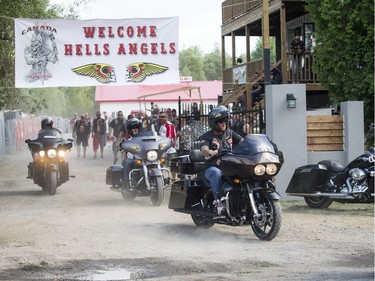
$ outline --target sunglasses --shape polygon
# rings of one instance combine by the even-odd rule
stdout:
[[[167,116],[159,116],[159,118],[167,118]]]
[[[138,129],[138,126],[131,126],[133,127],[129,127],[132,129]]]
[[[228,119],[225,119],[217,121],[217,123],[221,123],[219,124],[225,123],[229,120]]]

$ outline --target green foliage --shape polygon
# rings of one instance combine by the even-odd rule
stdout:
[[[221,80],[222,78],[222,73],[221,56],[221,52],[218,44],[215,44],[215,46],[214,51],[205,55],[203,65],[204,63],[204,70],[207,80]]]
[[[179,55],[180,75],[183,76],[190,76],[195,80],[206,80],[206,77],[203,68],[204,68],[202,56],[203,58],[203,56],[202,52],[200,48],[196,46],[191,46],[184,50],[180,51]]]
[[[92,111],[94,106],[92,96],[93,88],[82,88],[78,90],[78,95],[86,98],[79,101],[75,101],[69,102],[69,95],[74,92],[74,89],[51,88],[45,89],[18,89],[14,88],[15,83],[14,78],[14,60],[15,56],[14,27],[14,18],[78,18],[74,8],[92,1],[93,0],[76,0],[71,6],[65,7],[61,5],[49,5],[49,0],[1,0],[0,5],[1,14],[0,21],[0,58],[1,62],[0,71],[0,109],[17,109],[31,113],[40,113],[59,114],[67,116],[71,116],[70,106],[73,109],[78,106],[81,108],[81,112]]]
[[[316,46],[314,50],[314,71],[318,72],[318,77],[321,84],[328,88],[331,99],[336,102],[349,101],[363,101],[365,114],[365,128],[367,129],[370,124],[374,122],[374,4],[372,0],[343,0],[339,1],[323,0],[307,0],[307,9],[315,23],[316,31],[315,37],[316,41]]]
[[[207,80],[221,80],[222,78],[221,56],[221,52],[218,44],[216,43],[212,52],[205,54],[202,52],[198,46],[191,46],[184,50],[180,50],[179,57],[179,70],[181,76],[191,76],[194,80],[198,81]]]
[[[253,60],[262,59],[263,57],[263,41],[261,36],[256,42],[255,49],[252,51],[250,56],[252,61]],[[271,63],[275,63],[276,61],[276,41],[274,37],[270,37],[269,39],[270,49],[270,57]]]

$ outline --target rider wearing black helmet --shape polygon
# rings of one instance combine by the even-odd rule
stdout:
[[[214,204],[216,205],[219,216],[223,209],[223,205],[220,199],[221,189],[223,184],[222,179],[223,173],[218,167],[220,163],[219,151],[223,150],[232,150],[232,145],[236,145],[244,139],[235,132],[229,129],[228,128],[228,122],[229,114],[228,109],[224,106],[219,106],[210,111],[208,118],[209,125],[212,130],[204,133],[200,139],[200,149],[205,157],[205,167],[204,176],[207,181],[209,181],[215,199]]]
[[[45,117],[47,118],[42,119],[41,123],[41,127],[42,131],[44,129],[52,128],[53,126],[53,120],[49,117]]]
[[[57,140],[61,140],[63,138],[60,130],[56,128],[53,128],[53,122],[51,118],[50,117],[46,117],[41,120],[41,128],[38,133],[37,138],[36,138],[30,141],[32,142],[36,142],[36,141],[44,143],[44,145],[54,144]],[[34,160],[35,162],[38,156],[38,155],[35,151],[31,151],[31,153],[33,160],[28,166],[29,170],[28,178],[32,178],[32,174],[34,169]]]
[[[127,125],[127,130],[129,135],[134,136],[134,135],[139,133],[141,126],[141,122],[140,120],[136,118],[131,118],[133,119],[128,120]]]
[[[120,147],[123,141],[127,141],[131,139],[132,137],[137,135],[140,132],[141,128],[141,122],[138,118],[133,118],[127,121],[127,123],[126,128],[128,133],[123,139],[120,143]],[[125,156],[123,162],[123,171],[124,177],[123,175],[123,180],[125,184],[128,184],[129,180],[129,173],[132,168],[133,160],[132,161],[133,157],[130,152],[125,152]]]

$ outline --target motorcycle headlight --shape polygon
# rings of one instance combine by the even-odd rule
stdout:
[[[49,149],[47,152],[47,156],[50,158],[55,158],[57,154],[55,149]]]
[[[146,155],[146,159],[149,161],[156,161],[158,158],[158,154],[156,150],[151,150],[149,151],[148,151]]]
[[[65,151],[61,150],[59,150],[57,154],[58,154],[59,157],[63,157],[65,155]]]
[[[254,169],[254,171],[255,175],[260,176],[264,174],[266,170],[266,167],[262,165],[256,165]]]
[[[40,157],[45,157],[45,151],[44,150],[40,150],[42,151],[38,151],[40,152],[38,153]]]
[[[277,172],[277,166],[274,164],[268,164],[266,168],[266,173],[269,175],[275,175]]]

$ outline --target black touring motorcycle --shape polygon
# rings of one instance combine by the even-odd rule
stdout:
[[[162,165],[166,160],[166,152],[173,144],[171,139],[155,135],[150,131],[143,131],[127,141],[123,141],[120,145],[120,150],[130,153],[134,156],[133,161],[133,168],[129,174],[130,184],[123,183],[123,165],[113,165],[108,168],[106,172],[106,184],[111,186],[111,191],[121,192],[124,200],[131,201],[140,196],[149,196],[153,205],[158,206],[162,204],[164,196],[164,190],[170,179],[170,171]]]
[[[69,180],[69,164],[64,160],[64,156],[69,152],[73,144],[73,140],[69,139],[65,140],[59,130],[55,129],[50,130],[42,130],[38,135],[38,139],[32,140],[29,139],[25,140],[29,149],[32,153],[34,161],[29,163],[28,168],[28,178],[33,179],[34,183],[42,187],[43,191],[47,192],[51,195],[55,195],[57,187]]]
[[[352,161],[345,167],[336,160],[324,160],[312,165],[305,165],[296,169],[287,188],[286,193],[293,196],[302,196],[309,207],[314,208],[328,208],[333,202],[348,203],[374,203],[374,164],[375,160],[374,155],[374,149],[372,146],[369,150]]]
[[[213,205],[214,198],[209,183],[203,176],[204,164],[204,155],[198,150],[194,150],[188,155],[175,158],[171,160],[171,170],[182,174],[186,179],[174,182],[172,186],[169,207],[175,211],[190,214],[194,223],[200,228],[209,228],[216,224],[221,224],[233,226],[250,225],[257,238],[264,240],[271,240],[277,236],[281,226],[281,207],[278,200],[282,198],[277,192],[273,180],[281,168],[283,161],[282,154],[266,135],[258,134],[244,136],[244,141],[231,150],[219,154],[221,161],[219,167],[223,172],[225,178],[221,196],[221,200],[225,208],[224,214],[219,216]]]

